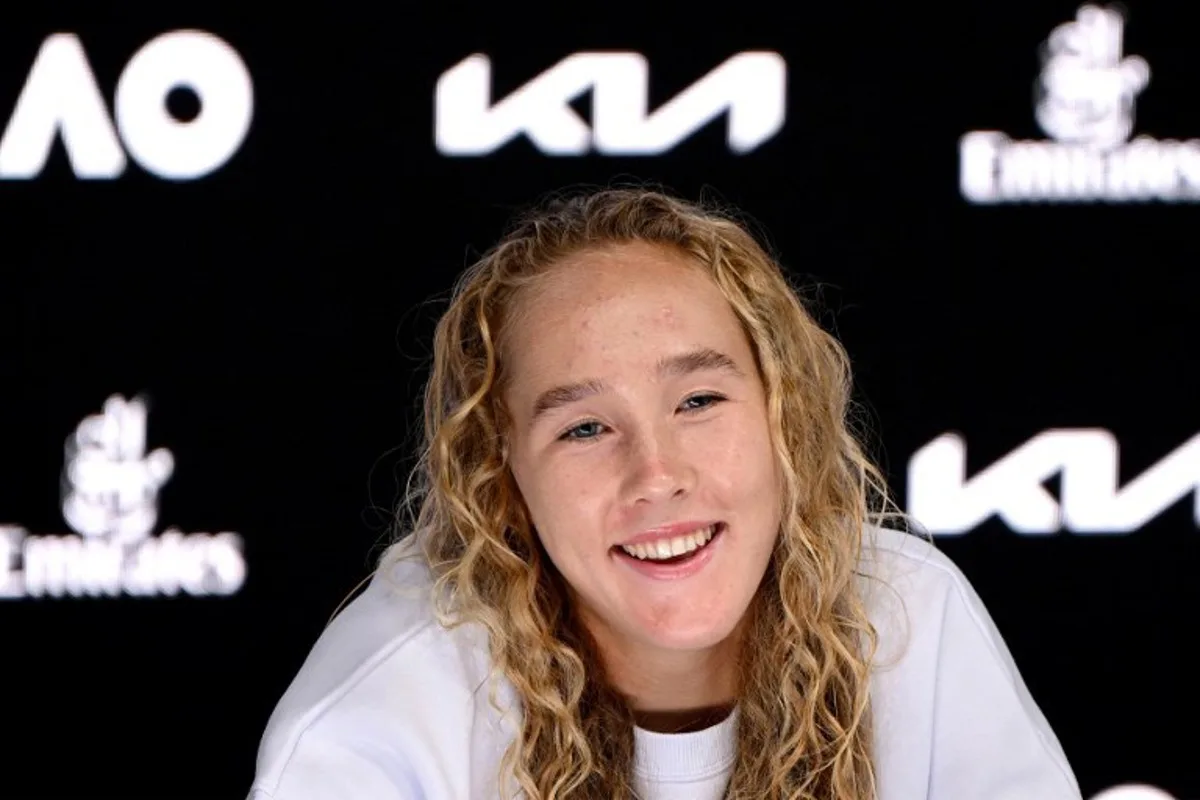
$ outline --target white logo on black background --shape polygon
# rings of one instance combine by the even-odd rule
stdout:
[[[129,157],[151,175],[180,182],[201,178],[223,167],[239,150],[251,126],[255,95],[248,69],[239,54],[225,41],[205,31],[179,30],[159,35],[140,48],[124,67],[116,86],[111,117],[81,40],[72,33],[56,33],[44,39],[0,139],[0,179],[33,179],[42,173],[56,138],[60,137],[74,175],[83,179],[115,179],[125,171]],[[189,89],[199,103],[199,114],[185,121],[170,113],[167,99],[174,89]]]
[[[86,417],[67,440],[63,484],[62,516],[75,534],[38,536],[17,525],[0,525],[0,598],[176,595],[181,592],[194,596],[230,595],[241,589],[246,573],[241,536],[233,532],[185,534],[173,527],[154,537],[153,532],[158,520],[158,493],[174,472],[174,456],[162,447],[146,452],[147,408],[143,399],[112,396],[106,401],[102,413]]]
[[[86,417],[68,441],[64,483],[63,517],[70,527],[82,536],[131,544],[149,537],[157,521],[157,498],[159,490],[172,475],[175,460],[168,450],[159,448],[146,455],[146,409],[144,403],[115,396],[106,401],[103,414]]]
[[[1128,784],[1107,789],[1095,796],[1090,800],[1177,800],[1174,796],[1159,788],[1144,784]]]
[[[1039,82],[1039,96],[1035,115],[1039,124],[1048,135],[1061,142],[1083,144],[1094,149],[1108,151],[1128,140],[1133,128],[1135,97],[1147,85],[1150,76],[1149,65],[1139,56],[1123,56],[1123,19],[1115,12],[1086,6],[1080,10],[1076,21],[1063,24],[1053,31],[1046,44],[1043,67]]]
[[[1036,85],[1034,117],[1051,141],[1016,141],[999,131],[977,131],[966,134],[960,142],[960,191],[969,202],[980,204],[1027,202],[1081,202],[1200,201],[1200,141],[1160,141],[1144,135],[1129,140],[1134,128],[1136,100],[1149,83],[1150,69],[1143,57],[1124,55],[1124,18],[1115,10],[1086,5],[1079,9],[1076,19],[1054,29],[1043,47],[1041,72]]]
[[[1019,535],[1048,535],[1063,531],[1093,535],[1120,535],[1137,531],[1189,495],[1193,498],[1195,523],[1200,527],[1200,433],[1137,475],[1121,483],[1120,450],[1116,436],[1104,429],[1054,429],[1042,432],[968,478],[966,444],[963,436],[947,432],[922,447],[911,457],[908,468],[908,513],[932,534],[949,536],[966,534],[994,516]],[[1047,488],[1046,482],[1057,477],[1061,484],[1058,498]]]
[[[490,154],[523,134],[540,152],[554,156],[578,156],[593,152],[606,155],[656,155],[669,151],[720,116],[728,118],[727,142],[731,151],[744,154],[756,149],[777,134],[785,121],[787,65],[778,53],[749,51],[735,54],[653,111],[649,110],[650,66],[645,56],[635,52],[579,52],[568,56],[506,96],[493,102],[491,60],[484,54],[472,54],[445,72],[437,82],[435,98],[435,145],[441,154],[451,156],[480,156]],[[590,126],[570,105],[589,91],[593,100]]]

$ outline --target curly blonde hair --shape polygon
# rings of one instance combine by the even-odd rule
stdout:
[[[574,615],[566,586],[540,545],[509,467],[503,404],[505,336],[518,321],[522,294],[567,256],[585,250],[641,241],[672,249],[707,272],[731,304],[752,346],[765,389],[774,456],[783,477],[780,533],[767,570],[748,615],[747,647],[739,663],[737,759],[726,796],[738,800],[873,800],[875,793],[868,683],[877,640],[855,581],[865,527],[894,514],[885,481],[853,433],[850,370],[845,350],[812,318],[782,269],[734,215],[642,188],[611,188],[556,197],[521,218],[510,232],[462,275],[435,332],[432,370],[424,398],[424,442],[408,488],[406,530],[413,532],[435,576],[435,602],[440,621],[449,627],[472,622],[487,630],[495,673],[508,679],[521,700],[521,729],[499,766],[529,798],[539,800],[632,798],[633,712],[607,681],[593,643]]]

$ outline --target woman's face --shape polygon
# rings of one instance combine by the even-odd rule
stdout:
[[[743,617],[763,576],[779,530],[780,480],[771,449],[764,391],[749,344],[730,305],[710,278],[677,253],[640,243],[576,254],[555,268],[526,299],[505,352],[510,379],[504,399],[511,417],[510,444],[512,470],[542,544],[576,596],[584,621],[601,644],[629,649],[701,650],[725,642]]]

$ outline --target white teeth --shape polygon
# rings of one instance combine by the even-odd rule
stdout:
[[[685,535],[662,540],[649,544],[621,545],[622,549],[628,554],[634,557],[645,560],[664,560],[691,552],[701,547],[710,541],[715,534],[718,525],[714,525]]]

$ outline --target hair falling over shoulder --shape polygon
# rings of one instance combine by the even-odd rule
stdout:
[[[519,321],[521,294],[566,256],[587,249],[637,241],[672,248],[706,270],[727,298],[745,330],[764,383],[775,456],[783,478],[782,524],[776,547],[751,612],[749,639],[757,644],[742,655],[737,760],[726,796],[734,800],[872,800],[875,796],[868,682],[877,639],[854,581],[865,527],[894,514],[884,480],[852,432],[850,369],[844,349],[810,314],[781,267],[734,216],[646,189],[623,187],[557,197],[523,217],[500,242],[464,272],[436,329],[432,370],[425,392],[423,444],[409,487],[407,528],[415,531],[437,579],[438,611],[445,625],[476,623],[488,631],[495,669],[512,683],[523,705],[520,732],[501,766],[529,800],[632,798],[633,716],[616,692],[608,688],[589,639],[572,617],[565,587],[536,538],[509,468],[504,436],[505,413],[499,399],[505,378],[502,361],[506,332]]]

